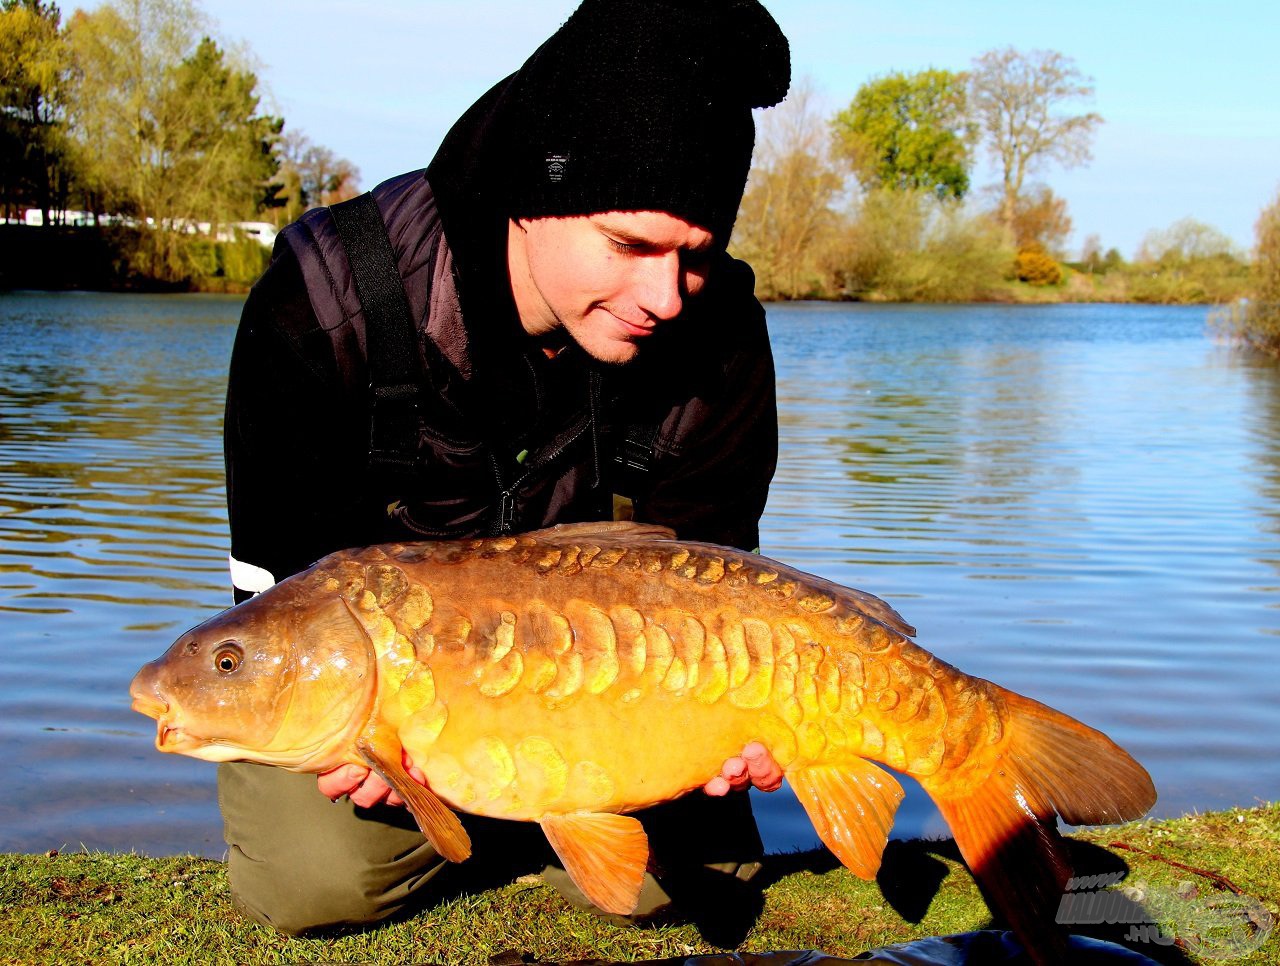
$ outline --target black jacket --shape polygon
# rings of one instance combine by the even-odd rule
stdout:
[[[746,265],[721,254],[704,291],[648,339],[637,361],[623,367],[601,366],[572,345],[551,360],[525,336],[514,313],[505,267],[505,220],[488,209],[467,157],[477,130],[463,117],[429,170],[401,176],[374,189],[418,330],[425,383],[415,469],[390,473],[369,465],[370,398],[364,317],[329,209],[315,209],[281,233],[269,267],[246,301],[232,358],[224,429],[232,557],[282,580],[336,549],[387,541],[459,537],[614,517],[615,493],[633,500],[635,519],[671,525],[681,537],[753,549],[778,450],[774,376],[763,310],[753,295],[753,277]]]

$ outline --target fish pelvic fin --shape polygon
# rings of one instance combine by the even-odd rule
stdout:
[[[435,794],[412,778],[402,765],[402,751],[398,741],[365,737],[357,740],[357,751],[369,765],[404,801],[423,834],[440,855],[452,862],[462,862],[471,855],[471,842],[457,815]]]
[[[787,771],[786,776],[822,841],[841,862],[857,876],[869,880],[875,878],[903,791],[895,778],[869,761],[858,758],[849,763],[809,766]]]
[[[591,902],[606,912],[625,915],[634,911],[638,903],[649,855],[647,837],[638,819],[617,814],[580,812],[564,815],[548,816],[540,820],[540,825],[571,879]]]
[[[1141,817],[1155,801],[1156,792],[1147,771],[1105,735],[1035,701],[1009,692],[1001,693],[1008,710],[1009,741],[985,781],[969,792],[956,795],[952,789],[922,780],[949,826],[959,849],[991,905],[1007,921],[1035,963],[1065,962],[1067,934],[1054,920],[1071,870],[1067,845],[1057,830],[1057,816],[1072,824],[1109,824]]]

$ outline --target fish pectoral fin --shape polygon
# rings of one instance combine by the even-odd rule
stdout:
[[[584,812],[544,817],[539,823],[571,879],[591,902],[606,912],[627,915],[637,907],[649,854],[647,837],[638,819],[616,814]]]
[[[863,879],[871,880],[876,876],[897,808],[903,797],[903,789],[894,777],[865,759],[857,759],[838,765],[809,766],[787,771],[786,776],[822,841],[848,869]]]
[[[472,854],[470,840],[457,815],[442,802],[440,798],[409,775],[401,763],[401,751],[398,742],[377,742],[366,737],[358,739],[356,747],[362,757],[404,801],[424,835],[440,855],[452,862],[462,862]]]

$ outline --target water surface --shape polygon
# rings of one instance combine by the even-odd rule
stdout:
[[[887,598],[919,631],[918,642],[953,663],[1060,708],[1111,734],[1150,768],[1160,792],[1159,815],[1280,798],[1280,761],[1271,744],[1280,723],[1280,690],[1272,677],[1280,624],[1280,370],[1238,357],[1206,339],[1204,309],[1124,306],[912,307],[799,304],[768,308],[779,378],[782,460],[763,525],[764,550],[773,557]],[[226,368],[240,302],[232,297],[16,294],[0,296],[0,750],[10,768],[0,794],[0,852],[75,847],[222,855],[211,765],[154,752],[150,722],[128,710],[128,679],[184,629],[228,604],[220,428]],[[767,843],[773,849],[805,847],[817,840],[787,792],[757,798]],[[944,828],[919,790],[912,788],[894,834],[941,834]]]

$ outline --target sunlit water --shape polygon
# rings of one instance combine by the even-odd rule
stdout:
[[[1108,732],[1149,767],[1160,791],[1159,815],[1280,798],[1280,758],[1273,749],[1280,709],[1273,671],[1280,631],[1280,370],[1236,356],[1205,338],[1205,310],[1149,307],[892,307],[795,305],[769,307],[780,386],[782,458],[762,533],[767,554],[886,598],[919,630],[918,642],[952,663],[1059,707]],[[211,765],[154,752],[151,723],[128,709],[127,681],[184,629],[228,603],[220,429],[225,373],[240,302],[228,298],[13,294],[0,297],[0,751],[8,771],[0,789],[0,852],[85,847],[222,855]],[[769,848],[807,847],[817,841],[794,799],[785,792],[756,800]],[[922,792],[913,787],[898,817],[897,836],[944,833]]]

